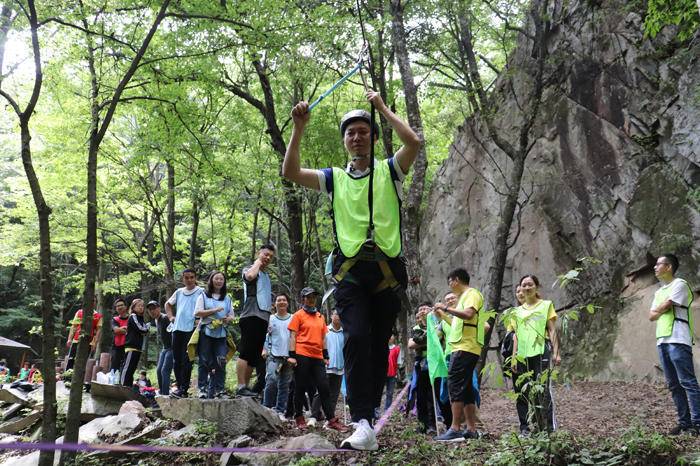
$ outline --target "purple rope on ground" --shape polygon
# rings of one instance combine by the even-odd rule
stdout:
[[[163,446],[151,445],[130,445],[74,443],[47,443],[13,442],[0,445],[0,451],[9,450],[36,451],[34,450],[47,451],[58,450],[63,451],[86,452],[96,452],[100,451],[117,452],[166,453],[193,453],[212,454],[235,453],[296,453],[325,454],[348,453],[359,453],[359,451],[342,449],[282,449],[255,447],[237,448],[216,446],[212,447]],[[407,383],[388,409],[375,424],[374,430],[378,435],[407,392],[411,383]]]
[[[405,386],[400,393],[394,400],[389,408],[381,417],[375,424],[374,428],[375,434],[379,434],[393,412],[397,407],[399,403],[406,394],[410,386],[410,382],[405,385]]]
[[[0,445],[0,450],[59,450],[81,452],[94,452],[98,451],[156,453],[195,453],[212,454],[235,453],[308,453],[317,454],[346,453],[358,453],[354,450],[330,449],[283,449],[247,447],[249,448],[209,447],[167,446],[143,445],[129,445],[74,443],[67,444],[61,443],[40,443],[14,442]]]

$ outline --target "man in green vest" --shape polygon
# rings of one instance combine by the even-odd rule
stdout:
[[[676,435],[686,432],[700,436],[700,389],[694,370],[692,350],[693,338],[693,329],[691,307],[693,294],[687,282],[680,278],[674,277],[680,262],[675,255],[667,253],[659,256],[654,267],[655,275],[663,285],[655,293],[649,316],[650,321],[656,321],[657,349],[668,387],[671,392],[677,410],[678,424],[669,434]]]
[[[333,264],[333,274],[336,282],[335,299],[345,336],[344,352],[348,403],[353,421],[357,427],[353,435],[341,443],[341,448],[375,451],[378,447],[372,426],[375,406],[379,407],[388,364],[388,342],[400,305],[400,299],[396,292],[407,285],[407,275],[401,255],[402,248],[400,227],[401,183],[415,160],[422,143],[414,131],[386,106],[378,93],[370,90],[367,99],[392,127],[404,145],[393,156],[383,160],[371,160],[372,145],[378,140],[378,127],[371,128],[371,115],[365,110],[352,110],[340,120],[340,133],[351,160],[346,168],[307,169],[300,166],[300,143],[310,116],[308,102],[299,102],[291,112],[294,125],[282,168],[282,175],[289,180],[308,188],[328,194],[331,199],[336,248]]]

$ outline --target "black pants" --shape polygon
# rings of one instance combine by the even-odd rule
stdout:
[[[192,335],[193,331],[188,332],[175,330],[172,334],[173,366],[179,392],[186,392],[189,390],[192,370],[192,365],[187,354],[187,345]]]
[[[74,363],[77,352],[78,345],[78,341],[71,341],[68,353],[68,358],[67,360],[65,369],[66,371],[71,369],[74,367]]]
[[[335,417],[330,401],[330,394],[328,382],[325,371],[325,364],[323,360],[297,355],[297,365],[294,370],[295,380],[295,388],[294,405],[295,411],[294,416],[298,417],[303,415],[305,393],[315,387],[320,397],[322,410],[328,420]]]
[[[110,370],[114,370],[115,371],[120,370],[124,360],[125,354],[125,349],[123,345],[121,346],[113,346],[111,352]]]
[[[517,373],[513,374],[514,391],[518,394],[516,405],[521,429],[528,428],[528,424],[532,424],[540,431],[554,431],[554,411],[551,393],[551,384],[548,376],[541,392],[532,390],[530,382],[537,380],[542,372],[550,368],[551,346],[547,340],[543,354],[525,359],[525,364],[518,363]],[[532,376],[519,381],[519,377],[529,371],[533,371]],[[528,419],[531,407],[532,418]]]
[[[415,368],[417,372],[416,399],[416,407],[418,419],[424,429],[436,429],[433,394],[429,376],[429,372],[427,368],[427,361],[423,359],[416,362]]]
[[[452,417],[451,404],[448,396],[444,403],[441,396],[442,387],[444,382],[446,389],[447,385],[446,378],[435,378],[433,388],[435,395],[435,399],[437,400],[439,413],[441,414],[444,424],[449,427],[452,423]]]
[[[256,382],[251,390],[257,393],[262,394],[264,390],[265,386],[266,372],[266,359],[260,358],[255,366],[256,378]]]
[[[122,367],[120,371],[120,384],[129,387],[133,386],[133,377],[138,365],[141,355],[141,351],[127,351],[125,354],[124,362]]]
[[[338,285],[335,291],[335,298],[345,337],[344,353],[348,403],[353,423],[365,419],[371,422],[374,417],[374,408],[380,406],[388,365],[388,342],[397,315],[401,307],[400,299],[393,290],[387,289],[375,294],[374,290],[384,277],[376,262],[359,261],[349,270],[353,280],[343,279]],[[405,266],[400,258],[387,261],[397,281],[405,288],[407,281]],[[337,272],[344,259],[340,255],[334,265],[334,274]]]
[[[328,381],[330,398],[330,408],[332,413],[335,413],[342,383],[342,377],[344,376],[332,373],[327,373],[326,376]],[[312,406],[312,416],[319,420],[324,419],[323,414],[321,412],[321,402],[320,397],[317,392],[313,399]]]

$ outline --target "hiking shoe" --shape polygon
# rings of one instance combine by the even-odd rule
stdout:
[[[185,391],[179,390],[179,389],[174,392],[170,394],[170,397],[177,398],[186,398],[188,397],[188,393]]]
[[[461,431],[455,430],[451,428],[444,433],[434,439],[441,442],[461,442],[465,440],[465,433]]]
[[[348,432],[349,428],[339,421],[337,417],[334,418],[326,422],[324,427],[329,429],[333,429],[342,433],[344,433]]]
[[[341,442],[340,447],[342,449],[348,449],[366,451],[374,451],[378,450],[378,444],[376,438],[376,434],[366,419],[361,419],[359,422],[355,423],[355,431],[351,436]]]
[[[690,426],[679,425],[681,424],[677,425],[672,429],[668,432],[668,435],[673,436],[675,436],[683,434],[690,431],[693,428]]]
[[[246,386],[243,386],[238,389],[236,393],[238,396],[249,397],[254,397],[258,396],[258,394],[250,389]]]
[[[474,431],[464,430],[463,435],[464,439],[479,439],[483,437],[484,435],[483,433],[477,430],[478,431]]]
[[[299,417],[295,417],[295,419],[296,427],[300,429],[301,430],[305,430],[309,427],[308,426],[304,417],[305,416],[297,416]]]

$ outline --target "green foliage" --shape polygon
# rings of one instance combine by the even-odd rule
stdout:
[[[647,14],[645,18],[644,25],[645,34],[654,38],[666,25],[674,25],[678,26],[678,40],[684,41],[692,37],[697,31],[700,26],[700,8],[695,0],[649,0],[647,3]]]
[[[639,427],[633,427],[623,434],[621,438],[617,438],[595,444],[581,438],[576,438],[569,432],[561,431],[550,434],[543,432],[535,434],[528,438],[523,438],[513,434],[502,436],[494,449],[495,451],[487,460],[485,464],[490,466],[552,464],[557,465],[619,465],[674,464],[680,452],[677,447],[669,438]]]

